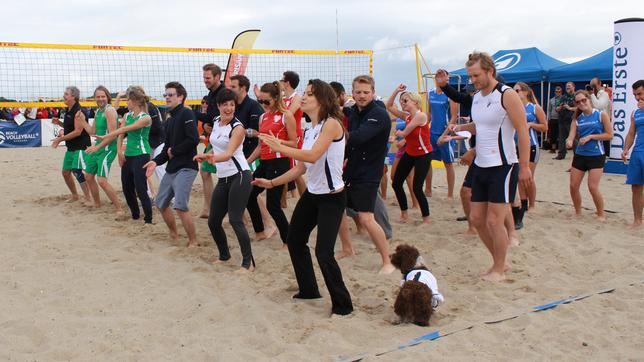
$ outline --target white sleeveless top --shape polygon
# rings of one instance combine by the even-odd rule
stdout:
[[[314,163],[304,163],[308,173],[307,182],[307,189],[310,193],[318,195],[331,193],[344,187],[343,177],[342,179],[345,145],[346,140],[343,134],[342,138],[333,141],[323,155]],[[321,132],[325,121],[318,123],[315,127],[305,130],[302,150],[310,150],[318,138]]]
[[[223,153],[227,150],[234,127],[243,127],[242,123],[235,117],[229,124],[220,127],[220,118],[219,116],[215,118],[212,131],[209,140],[215,154],[219,154]],[[249,166],[243,153],[243,140],[228,161],[222,162],[218,162],[215,164],[217,171],[217,177],[222,178],[232,176],[244,170],[250,170]]]
[[[474,95],[471,111],[471,117],[476,126],[476,153],[475,164],[480,167],[486,168],[517,163],[518,161],[514,139],[515,129],[502,103],[503,93],[511,88],[499,82],[492,92],[485,97],[479,91]]]

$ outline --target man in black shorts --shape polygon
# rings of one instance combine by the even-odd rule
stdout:
[[[352,94],[356,103],[349,119],[349,124],[346,155],[346,165],[344,173],[348,201],[346,206],[358,212],[358,218],[361,224],[367,231],[382,257],[382,266],[379,273],[386,274],[393,272],[394,268],[390,261],[389,254],[389,246],[383,230],[374,219],[374,210],[378,191],[383,172],[383,164],[387,151],[387,147],[391,126],[391,121],[386,110],[375,103],[375,82],[371,76],[361,75],[354,79],[352,85]]]

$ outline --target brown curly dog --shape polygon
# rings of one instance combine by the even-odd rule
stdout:
[[[430,318],[434,310],[432,306],[432,292],[426,284],[415,280],[407,280],[402,285],[399,291],[394,304],[394,311],[402,323],[413,323],[420,326],[428,326]],[[402,272],[404,278],[411,270],[426,269],[424,265],[418,263],[419,256],[419,252],[415,247],[404,244],[397,246],[395,253],[390,256],[392,264]]]

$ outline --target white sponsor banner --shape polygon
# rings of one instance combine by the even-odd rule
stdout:
[[[613,91],[612,95],[613,119],[613,126],[614,136],[611,143],[610,158],[619,159],[623,150],[625,138],[629,130],[631,113],[636,109],[637,103],[632,94],[632,84],[639,79],[644,79],[644,35],[644,19],[634,18],[618,20],[614,24],[613,71]]]
[[[59,130],[62,130],[63,128],[57,125],[53,124],[51,119],[41,119],[41,147],[47,147],[51,146],[53,139],[57,137]],[[66,144],[63,141],[61,144],[62,145]]]

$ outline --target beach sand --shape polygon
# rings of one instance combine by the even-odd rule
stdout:
[[[446,301],[433,316],[428,327],[391,324],[400,274],[376,275],[381,260],[366,236],[353,234],[358,255],[339,262],[357,311],[347,317],[330,317],[330,300],[316,264],[316,271],[324,299],[297,303],[290,298],[297,288],[288,253],[282,250],[278,236],[252,244],[258,270],[249,276],[235,273],[240,263],[240,249],[229,225],[225,225],[233,258],[228,265],[213,266],[207,261],[217,255],[205,219],[195,219],[201,248],[185,249],[186,236],[179,225],[181,241],[172,242],[157,210],[154,225],[145,229],[141,221],[115,221],[109,204],[98,210],[63,202],[68,193],[59,171],[65,149],[0,149],[0,176],[3,193],[0,211],[0,360],[31,361],[101,360],[148,361],[334,360],[340,357],[366,355],[366,360],[644,360],[644,230],[630,231],[624,225],[632,220],[630,191],[621,175],[604,175],[601,186],[608,212],[605,223],[595,221],[590,210],[580,219],[573,219],[568,189],[570,157],[564,161],[553,161],[546,152],[537,170],[538,206],[526,216],[525,229],[520,231],[521,246],[509,250],[510,271],[504,283],[481,282],[477,274],[489,266],[492,260],[477,237],[456,235],[467,226],[454,220],[462,214],[459,200],[447,201],[444,170],[435,170],[434,197],[430,199],[431,226],[418,226],[419,211],[411,211],[412,224],[398,224],[399,212],[390,188],[387,201],[395,232],[390,249],[403,242],[417,246],[436,278]],[[617,290],[538,313],[525,314],[531,307],[582,293],[598,291],[610,287]],[[413,338],[438,330],[444,333],[470,326],[474,327],[440,339],[376,357],[376,353],[391,350]],[[201,180],[196,178],[190,205],[195,217],[202,208]],[[122,198],[118,162],[113,163],[110,179]],[[594,208],[584,182],[582,189],[584,206]],[[518,318],[495,324],[483,322],[518,314]],[[466,167],[458,166],[457,187],[461,183]],[[290,199],[287,214],[289,218],[296,200]]]

